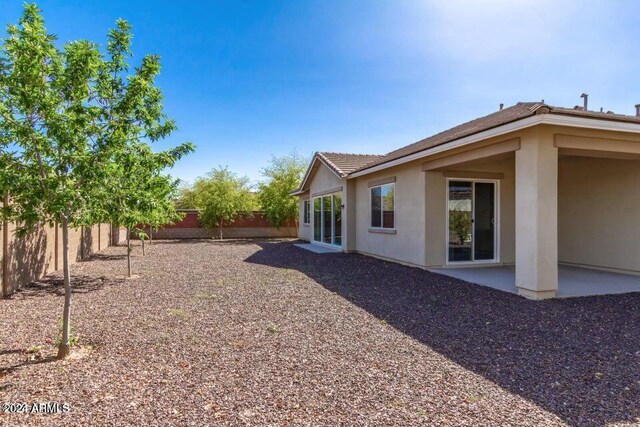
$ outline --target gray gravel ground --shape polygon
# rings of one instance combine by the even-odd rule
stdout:
[[[637,425],[640,421],[640,325],[639,294],[536,302],[416,269],[352,254],[314,254],[293,246],[291,241],[163,241],[149,246],[146,258],[135,252],[134,265],[139,277],[125,281],[124,247],[109,248],[91,260],[74,265],[75,288],[72,321],[81,343],[70,360],[53,361],[56,324],[61,315],[63,301],[59,276],[52,276],[0,303],[0,403],[68,402],[72,411],[63,415],[0,414],[1,425],[134,425],[138,426],[271,425],[275,426],[402,425],[536,426],[543,425]]]

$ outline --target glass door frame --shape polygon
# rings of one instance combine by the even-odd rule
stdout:
[[[339,196],[341,205],[340,210],[341,219],[340,224],[342,224],[342,201],[343,197],[342,192],[337,192],[333,193],[323,194],[311,198],[311,204],[314,208],[312,212],[312,222],[311,220],[312,228],[311,239],[312,243],[332,248],[342,248],[342,230],[340,230],[341,243],[339,245],[334,243],[336,239],[336,224],[335,217],[336,213],[335,200],[335,196]],[[315,218],[315,200],[317,199],[321,200],[320,211],[321,215],[325,212],[324,207],[324,202],[322,201],[325,197],[329,197],[331,201],[331,243],[315,240],[315,232],[316,225]],[[324,228],[325,222],[321,216],[320,225],[321,226],[320,235],[320,239],[323,239],[324,235]]]
[[[500,180],[492,179],[480,179],[447,177],[446,180],[445,227],[445,243],[446,265],[458,265],[493,264],[500,263],[500,202]],[[449,243],[450,239],[449,222],[449,209],[450,181],[463,182],[468,182],[472,183],[472,222],[471,226],[472,244],[472,259],[468,261],[449,261]],[[486,183],[494,183],[494,259],[474,260],[475,242],[475,215],[476,211],[475,206],[476,201],[475,194],[475,182]]]

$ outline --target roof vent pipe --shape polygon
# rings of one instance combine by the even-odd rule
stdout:
[[[588,103],[588,96],[590,96],[586,93],[582,93],[580,97],[584,99],[584,105],[583,109],[586,111],[587,111]]]
[[[640,104],[636,104],[638,105],[635,105],[636,111],[636,117],[640,117]]]
[[[500,111],[503,110],[504,104],[502,103],[499,104],[499,109]]]

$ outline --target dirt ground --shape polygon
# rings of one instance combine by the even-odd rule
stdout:
[[[597,426],[640,424],[640,294],[536,302],[417,269],[352,254],[314,254],[285,241],[202,241],[155,241],[144,258],[137,249],[133,257],[135,278],[126,279],[125,247],[113,247],[73,266],[74,288],[72,326],[80,341],[69,360],[56,361],[54,344],[63,303],[60,276],[53,275],[0,302],[0,386],[0,425],[129,425],[144,426],[265,425],[275,426],[406,425],[530,426],[549,425]],[[59,404],[35,408],[57,413],[9,413],[24,408],[47,402]]]

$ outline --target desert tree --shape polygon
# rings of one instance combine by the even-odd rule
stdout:
[[[289,220],[293,219],[298,220],[299,204],[298,197],[291,195],[299,186],[307,165],[307,159],[294,152],[292,154],[280,157],[272,157],[270,165],[262,170],[262,174],[266,179],[259,183],[258,192],[258,199],[261,209],[271,224],[278,228],[286,224]]]
[[[199,219],[202,225],[207,228],[218,228],[219,238],[223,239],[223,226],[243,216],[250,216],[255,206],[255,198],[252,192],[248,178],[238,176],[227,168],[218,167],[212,170],[204,177],[197,178],[193,188],[195,203],[199,213]]]
[[[65,358],[70,352],[70,317],[72,292],[69,253],[69,228],[88,226],[110,219],[113,193],[111,184],[119,169],[116,159],[134,151],[131,147],[136,141],[132,128],[143,129],[137,136],[155,140],[167,135],[176,126],[170,121],[157,120],[163,117],[160,103],[153,102],[162,96],[152,83],[159,70],[157,57],[145,57],[142,65],[129,75],[126,65],[130,40],[129,25],[119,20],[116,29],[110,33],[107,49],[111,59],[105,60],[97,45],[85,40],[70,42],[58,49],[55,37],[47,33],[41,12],[35,4],[27,4],[17,25],[10,25],[0,47],[0,181],[2,193],[8,194],[1,211],[3,219],[16,221],[18,233],[23,235],[43,223],[59,224],[62,231],[63,270],[65,295],[61,339],[58,351],[58,358]],[[193,148],[188,144],[173,151],[180,153],[188,152]],[[173,153],[163,153],[164,159]]]
[[[174,206],[173,199],[177,189],[178,181],[163,173],[165,169],[174,165],[177,160],[192,150],[191,146],[187,144],[168,151],[154,153],[147,144],[139,143],[131,143],[115,157],[115,171],[112,175],[108,187],[112,196],[109,203],[108,212],[109,219],[117,226],[124,226],[127,231],[127,272],[130,277],[132,273],[131,258],[131,237],[133,232],[143,243],[147,236],[145,230],[140,225],[148,224],[155,227],[176,221],[181,218],[181,214],[177,213]]]
[[[108,158],[113,146],[97,139],[101,108],[98,104],[95,87],[101,56],[96,45],[86,40],[67,43],[60,49],[55,46],[55,37],[47,33],[41,11],[33,4],[27,4],[17,25],[9,25],[0,49],[0,126],[2,135],[0,179],[9,196],[2,212],[4,219],[16,221],[21,236],[43,223],[56,223],[61,225],[65,298],[64,302],[62,338],[58,352],[58,358],[65,358],[70,352],[69,334],[70,330],[71,284],[69,252],[69,229],[97,223],[98,217],[92,207],[101,195],[99,178],[102,174],[102,158]]]
[[[175,197],[174,202],[176,209],[196,209],[196,204],[195,193],[192,185],[189,185],[187,182],[181,181],[178,187],[177,193]]]
[[[149,144],[169,136],[176,128],[175,122],[164,113],[162,90],[154,83],[160,71],[160,58],[154,55],[146,55],[132,74],[128,60],[131,56],[131,27],[125,20],[118,20],[108,36],[107,51],[108,55],[99,72],[98,84],[105,125],[101,129],[103,140],[113,142],[119,149],[112,153],[109,172],[104,178],[104,189],[111,197],[101,199],[104,216],[116,226],[124,226],[127,231],[127,272],[131,277],[131,234],[135,233],[143,242],[147,235],[138,225],[149,224],[156,226],[172,222],[180,217],[175,210],[173,202],[178,182],[163,172],[183,156],[193,151],[194,147],[190,142],[165,151],[154,152]]]

